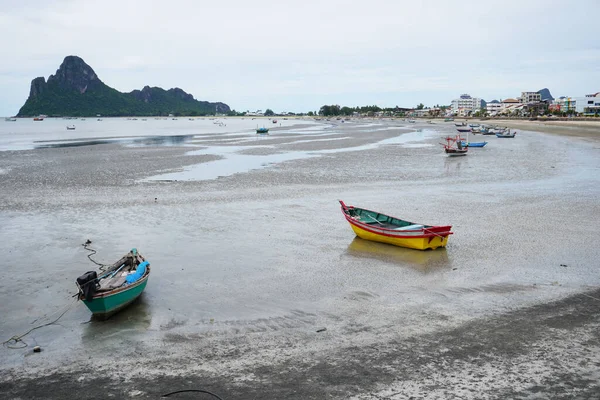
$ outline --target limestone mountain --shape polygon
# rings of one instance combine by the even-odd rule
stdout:
[[[544,101],[544,100],[553,101],[554,99],[551,94],[549,90],[550,89],[545,88],[540,90],[536,93],[539,93],[541,96],[541,100]]]
[[[175,114],[188,115],[211,115],[217,113],[226,113],[230,111],[229,105],[219,102],[214,103],[195,100],[193,96],[178,88],[166,90],[156,87],[147,86],[141,90],[135,90],[129,93],[122,93],[108,86],[102,82],[92,68],[77,56],[67,56],[54,75],[50,75],[47,81],[41,76],[32,80],[29,97],[18,113],[18,117],[28,117],[44,114],[52,116],[93,116],[99,114],[105,116],[146,116]]]

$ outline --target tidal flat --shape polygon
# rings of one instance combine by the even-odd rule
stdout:
[[[0,127],[0,272],[0,337],[3,341],[64,314],[56,323],[31,331],[16,348],[0,347],[0,397],[10,399],[65,398],[153,398],[182,389],[204,389],[227,399],[595,399],[600,394],[600,249],[593,240],[600,232],[600,140],[520,130],[514,139],[470,135],[471,141],[489,141],[485,148],[469,150],[467,157],[447,158],[440,144],[446,134],[457,134],[453,123],[412,124],[399,120],[346,121],[280,120],[267,135],[256,135],[257,120],[224,119],[220,126],[207,119],[169,121],[112,119],[80,121],[75,131],[65,132],[65,121],[48,119],[38,124],[24,119]],[[73,299],[76,277],[95,268],[82,245],[89,238],[100,262],[113,262],[135,246],[151,263],[152,271],[146,290],[137,302],[106,322],[91,320],[88,308]],[[454,226],[447,248],[422,252],[357,239],[342,215],[338,200],[419,223]],[[206,398],[190,392],[176,398]]]

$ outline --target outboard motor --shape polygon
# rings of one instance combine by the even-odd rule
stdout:
[[[91,301],[96,292],[97,286],[97,275],[96,271],[89,271],[77,278],[77,282],[82,291],[84,296],[87,301]]]

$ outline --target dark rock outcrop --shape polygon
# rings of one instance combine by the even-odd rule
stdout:
[[[55,83],[64,88],[73,88],[81,93],[85,93],[89,87],[92,87],[96,84],[102,84],[93,69],[80,58],[76,56],[67,56],[54,75],[50,75],[48,79],[48,84]]]
[[[39,77],[32,80],[30,88],[30,95],[29,93],[30,98],[36,98],[42,95],[45,91],[47,87],[47,84],[44,77]]]
[[[550,89],[545,88],[540,90],[536,93],[539,93],[541,96],[541,100],[543,101],[547,100],[549,101],[553,101],[554,99],[551,94],[549,90]]]

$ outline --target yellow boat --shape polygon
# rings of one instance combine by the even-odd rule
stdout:
[[[454,234],[451,231],[451,226],[433,226],[418,224],[400,219],[377,212],[351,206],[346,206],[344,202],[340,200],[341,208],[346,219],[357,236],[363,239],[390,244],[398,246],[421,250],[432,249],[446,246],[448,241],[449,235]]]

